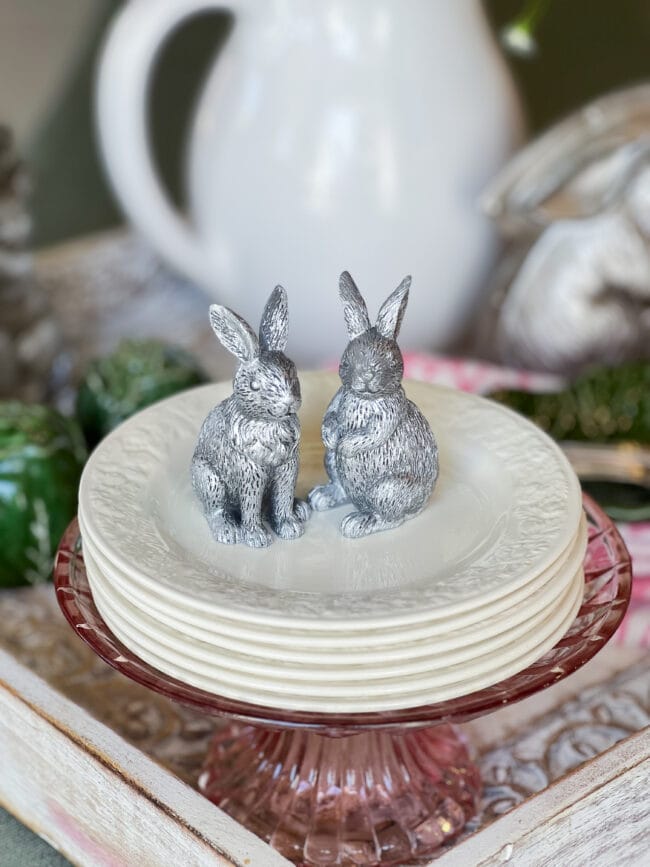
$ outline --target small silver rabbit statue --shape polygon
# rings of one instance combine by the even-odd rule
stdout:
[[[407,304],[411,278],[407,277],[382,305],[375,325],[371,326],[365,302],[349,273],[345,272],[340,277],[340,295],[350,340],[341,359],[339,371],[342,385],[330,403],[322,422],[322,438],[326,449],[325,466],[330,482],[313,488],[307,500],[315,510],[325,510],[351,501],[357,510],[346,516],[341,523],[341,532],[345,537],[356,538],[398,526],[424,509],[434,488],[438,474],[438,452],[435,439],[427,421],[414,403],[407,398],[402,387],[403,358],[396,340]]]
[[[211,532],[216,541],[226,544],[242,543],[255,548],[267,547],[273,539],[264,523],[263,514],[279,538],[291,539],[301,536],[310,513],[309,504],[294,497],[299,463],[298,450],[300,427],[297,412],[301,404],[300,384],[294,363],[284,354],[288,332],[288,308],[286,291],[278,285],[272,293],[264,309],[258,338],[248,324],[230,309],[216,304],[210,307],[211,326],[223,346],[236,356],[240,363],[233,380],[233,394],[214,408],[204,421],[192,460],[191,471],[193,488],[201,503]]]

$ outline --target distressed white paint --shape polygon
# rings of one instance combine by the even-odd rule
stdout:
[[[208,801],[56,691],[0,649],[0,802],[74,862],[89,867],[105,867],[177,865],[184,867],[286,867],[288,861]]]

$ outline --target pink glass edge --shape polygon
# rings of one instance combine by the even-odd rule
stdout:
[[[591,659],[608,641],[621,623],[630,599],[632,574],[629,554],[621,537],[612,522],[588,496],[583,494],[583,502],[590,524],[589,550],[599,542],[607,545],[608,559],[591,572],[585,572],[585,586],[609,572],[611,576],[594,600],[586,599],[569,631],[554,648],[526,669],[497,684],[458,698],[431,705],[393,711],[352,714],[332,714],[281,710],[228,699],[185,684],[145,664],[114,637],[95,608],[83,568],[83,557],[78,549],[79,531],[76,519],[71,523],[61,541],[55,563],[54,578],[58,601],[65,617],[76,632],[104,661],[129,678],[172,699],[212,714],[223,715],[264,726],[308,728],[326,733],[343,734],[362,730],[407,726],[417,727],[469,720],[520,700],[557,682],[575,671]],[[587,626],[580,642],[576,642],[576,627],[585,616],[601,611],[598,633],[593,637],[588,633],[593,624]],[[615,597],[598,602],[598,597],[616,580]],[[87,628],[88,613],[97,626],[97,630]]]

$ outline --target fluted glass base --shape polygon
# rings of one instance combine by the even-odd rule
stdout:
[[[297,865],[397,865],[426,859],[435,849],[458,834],[476,811],[481,788],[479,772],[470,759],[467,747],[455,728],[447,724],[403,733],[370,731],[336,739],[300,729],[275,731],[232,722],[219,731],[211,746],[200,779],[200,788],[207,797]]]

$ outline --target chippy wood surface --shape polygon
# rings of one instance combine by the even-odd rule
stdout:
[[[51,586],[0,592],[0,802],[77,863],[105,867],[121,864],[245,865],[268,867],[289,863],[193,790],[207,743],[218,721],[177,705],[131,682],[105,665],[73,633],[58,610]],[[641,795],[650,781],[650,669],[639,652],[609,647],[578,673],[537,696],[467,725],[466,731],[478,749],[485,787],[481,814],[461,839],[434,859],[435,866],[513,863],[517,865],[576,864],[636,864],[647,852],[650,835],[650,814]],[[614,840],[624,860],[607,860],[608,840]]]
[[[153,765],[147,757],[104,726],[99,726],[91,717],[0,652],[0,668],[3,682],[0,686],[0,803],[74,862],[89,867],[108,867],[178,865],[213,865],[224,867],[262,864],[287,865],[285,860],[177,778]]]
[[[0,804],[82,867],[157,867],[161,865],[261,867],[289,864],[281,856],[194,790],[202,757],[216,722],[212,719],[187,710],[134,684],[108,667],[74,635],[58,609],[51,586],[0,592]]]

